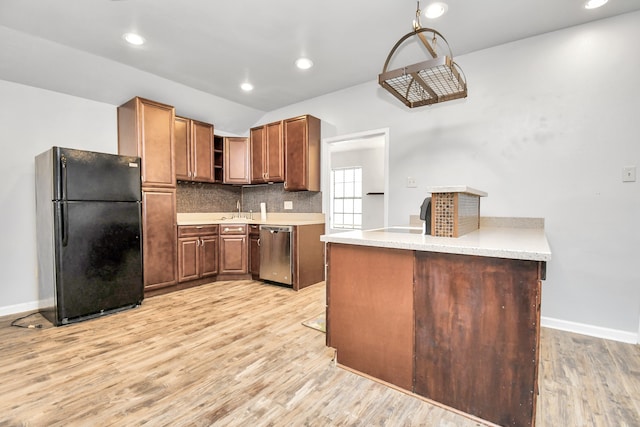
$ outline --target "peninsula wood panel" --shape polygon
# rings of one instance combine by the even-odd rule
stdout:
[[[337,360],[340,364],[408,390],[412,390],[413,378],[414,326],[413,291],[413,271],[414,257],[411,251],[328,243],[327,248],[329,264],[327,283],[327,345],[337,350]]]
[[[415,392],[428,398],[501,425],[510,426],[530,426],[534,425],[536,404],[541,281],[539,275],[539,262],[425,252],[416,252],[416,277],[415,290],[416,336]]]

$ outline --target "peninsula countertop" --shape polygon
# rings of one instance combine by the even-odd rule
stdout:
[[[330,234],[321,236],[321,240],[327,243],[337,243],[355,245],[423,251],[513,259],[540,261],[551,261],[551,252],[543,227],[497,226],[493,225],[481,226],[481,228],[457,238],[443,237],[437,237],[423,234],[421,227],[395,227],[367,230],[361,230]]]
[[[177,226],[194,225],[228,224],[289,225],[295,226],[319,224],[325,224],[325,219],[324,214],[320,213],[267,213],[267,217],[264,221],[260,219],[260,213],[241,213],[239,219],[237,212],[217,212],[213,213],[177,213]]]

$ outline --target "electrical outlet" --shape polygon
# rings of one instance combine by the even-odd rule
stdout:
[[[622,168],[622,181],[625,182],[635,182],[636,180],[636,166],[627,166]]]
[[[417,183],[415,178],[411,177],[407,177],[407,188],[415,188],[417,187]]]
[[[284,209],[287,210],[292,210],[293,208],[293,206],[292,201],[284,201]]]

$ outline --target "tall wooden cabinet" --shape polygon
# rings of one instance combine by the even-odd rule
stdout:
[[[161,288],[175,284],[177,276],[176,261],[177,252],[176,247],[176,189],[148,188],[142,190],[142,222],[144,281],[145,291]]]
[[[310,115],[306,115],[284,120],[283,125],[285,156],[285,175],[284,188],[289,191],[320,191],[320,136],[321,132],[319,119]]]
[[[174,130],[175,112],[174,107],[137,97],[118,107],[118,154],[142,157],[142,212],[144,283],[146,291],[174,285],[177,280],[176,193],[176,178],[174,162]]]
[[[175,147],[175,162],[176,178],[180,180],[185,180],[201,182],[215,182],[214,165],[214,125],[182,117],[175,117],[174,131]]]
[[[251,159],[251,183],[277,182],[284,182],[284,153],[283,122],[279,121],[250,129]]]

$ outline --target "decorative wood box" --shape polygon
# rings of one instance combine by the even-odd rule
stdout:
[[[488,193],[465,186],[447,186],[445,187],[431,187],[426,189],[432,194],[431,203],[431,235],[442,237],[458,237],[478,229],[480,221],[480,197],[487,196]]]

